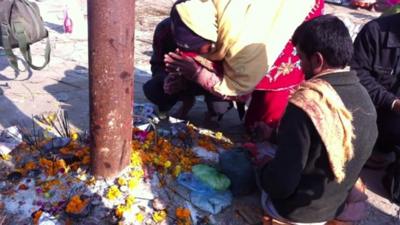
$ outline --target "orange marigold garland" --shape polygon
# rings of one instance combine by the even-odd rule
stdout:
[[[177,225],[191,225],[192,223],[191,224],[190,214],[191,214],[189,209],[185,208],[178,207],[175,212],[177,219]]]
[[[33,218],[32,217],[33,223],[34,225],[38,225],[39,224],[39,220],[43,212],[44,211],[39,210],[35,212],[34,212],[32,216]]]
[[[68,203],[65,211],[68,213],[74,214],[78,214],[82,212],[88,204],[89,203],[89,199],[84,199],[84,200],[78,195],[74,195]]]
[[[192,166],[200,162],[199,158],[194,155],[193,152],[184,149],[171,144],[170,141],[164,138],[158,138],[156,143],[154,143],[154,131],[147,133],[146,139],[142,142],[139,140],[134,139],[132,145],[133,150],[134,154],[139,153],[141,160],[143,165],[152,165],[160,169],[159,172],[164,172],[169,173],[175,175],[179,174],[181,170],[186,171],[190,171]]]
[[[45,158],[40,158],[39,160],[39,164],[48,176],[53,176],[57,174],[59,172],[67,172],[67,166],[64,160],[62,159],[53,161]]]

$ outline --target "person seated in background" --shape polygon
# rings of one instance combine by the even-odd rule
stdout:
[[[354,43],[354,55],[351,64],[351,68],[356,71],[361,83],[368,91],[377,110],[377,119],[379,135],[373,154],[366,165],[371,168],[383,168],[388,164],[389,160],[388,153],[395,151],[400,152],[400,54],[400,13],[382,17],[372,20],[365,25],[357,36]]]
[[[344,23],[336,17],[331,15],[325,15],[310,20],[304,23],[297,28],[292,38],[293,43],[297,50],[306,80],[295,91],[289,100],[288,106],[279,126],[277,136],[277,149],[275,157],[264,165],[259,172],[259,183],[262,188],[262,204],[267,215],[279,221],[292,224],[324,224],[328,221],[353,221],[361,219],[365,205],[365,198],[359,199],[349,195],[359,176],[360,172],[371,153],[377,137],[376,112],[373,104],[365,88],[361,85],[355,72],[351,72],[347,66],[351,59],[353,52],[353,47],[350,35]]]
[[[178,48],[179,54],[191,59],[193,63],[201,65],[214,73],[221,73],[221,66],[208,60],[200,55],[208,53],[212,49],[213,42],[198,35],[188,28],[181,20],[176,10],[176,4],[184,1],[178,1],[172,8],[170,16],[158,24],[154,33],[153,44],[153,53],[150,61],[152,73],[152,79],[145,83],[143,87],[145,96],[152,102],[158,106],[160,114],[167,114],[178,101],[182,101],[182,105],[174,115],[176,117],[182,119],[186,119],[188,113],[195,103],[195,96],[203,95],[208,109],[206,119],[221,115],[228,110],[230,106],[230,102],[217,97],[205,90],[195,82],[185,79],[182,75],[179,66],[172,71],[167,69],[164,59],[165,54],[176,51]]]

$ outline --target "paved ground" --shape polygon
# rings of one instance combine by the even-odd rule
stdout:
[[[41,1],[39,3],[46,24],[50,31],[50,37],[52,45],[52,56],[50,64],[43,71],[29,71],[16,73],[9,67],[5,57],[0,57],[0,130],[17,122],[29,125],[31,116],[40,113],[62,109],[68,112],[73,125],[80,129],[88,129],[88,75],[87,42],[86,38],[77,38],[64,34],[62,26],[63,18],[63,1]],[[162,0],[156,1],[142,0],[137,2],[135,52],[135,102],[146,102],[141,89],[142,84],[150,77],[148,61],[151,51],[152,34],[156,23],[166,16],[173,0]],[[360,223],[372,225],[379,224],[399,224],[399,207],[391,203],[387,200],[380,182],[382,172],[364,170],[362,174],[367,183],[370,206],[368,218]],[[356,10],[327,4],[326,12],[335,14],[343,18],[354,36],[363,24],[380,14],[363,10]],[[231,111],[221,123],[221,129],[230,136],[239,137],[244,132],[236,113]],[[196,122],[200,122],[205,109],[203,101],[199,101],[193,110],[190,119]],[[42,52],[42,45],[36,43],[33,48],[34,56],[40,56]],[[34,57],[34,60],[40,63],[41,57]],[[0,56],[5,54],[0,50]]]

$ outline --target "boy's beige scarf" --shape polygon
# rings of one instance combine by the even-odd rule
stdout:
[[[353,156],[353,146],[352,141],[355,137],[354,130],[352,124],[353,117],[351,112],[346,108],[338,94],[329,83],[321,79],[315,78],[301,84],[291,97],[290,102],[305,111],[311,119],[325,146],[327,151],[330,165],[336,180],[339,183],[343,181],[345,177],[345,170],[346,164]]]

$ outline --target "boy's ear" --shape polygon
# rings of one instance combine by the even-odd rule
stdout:
[[[323,70],[325,62],[324,58],[320,52],[315,52],[311,57],[311,65],[314,71],[314,74],[319,74]]]

